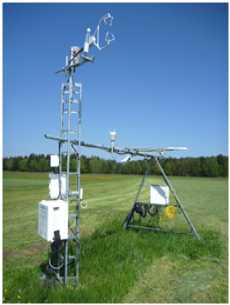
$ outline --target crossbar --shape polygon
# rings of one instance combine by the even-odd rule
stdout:
[[[195,234],[191,233],[183,232],[179,232],[168,230],[158,228],[144,227],[142,226],[128,225],[127,228],[145,229],[149,230],[158,231],[170,233],[181,234],[191,235],[196,236]]]

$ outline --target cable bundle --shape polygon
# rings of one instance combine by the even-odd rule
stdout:
[[[164,211],[164,215],[169,219],[172,219],[174,216],[177,210],[177,207],[173,206],[170,206],[166,207]]]

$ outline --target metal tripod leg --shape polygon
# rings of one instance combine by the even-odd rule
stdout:
[[[189,218],[184,209],[180,201],[171,185],[160,164],[156,157],[154,159],[163,177],[171,192],[172,193],[174,198],[180,207],[187,221],[191,228],[198,240],[200,240],[200,238],[195,229]]]
[[[152,161],[152,159],[150,159],[148,167],[146,171],[143,179],[140,186],[137,194],[132,207],[130,212],[124,222],[122,226],[126,229],[129,224],[131,219],[134,212],[135,205],[136,203],[142,188],[147,175],[151,165]]]

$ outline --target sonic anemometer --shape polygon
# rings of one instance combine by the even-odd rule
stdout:
[[[100,26],[102,21],[104,21],[105,25],[107,25],[107,21],[105,20],[110,20],[110,22],[109,26],[112,26],[112,22],[113,18],[109,13],[105,15],[105,16],[101,18],[95,31],[93,35],[92,36],[90,35],[91,31],[90,27],[87,29],[85,38],[84,45],[82,48],[76,47],[72,47],[70,53],[70,59],[68,62],[68,57],[66,57],[66,65],[62,69],[55,72],[56,73],[64,72],[66,73],[72,69],[80,66],[87,62],[89,62],[93,63],[95,56],[88,57],[89,48],[94,45],[101,51],[108,47],[113,40],[115,40],[115,39],[114,35],[109,33],[109,31],[106,32],[105,40],[106,44],[102,47],[100,45]],[[111,36],[111,38],[108,37]]]

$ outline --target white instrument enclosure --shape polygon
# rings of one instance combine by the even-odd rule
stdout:
[[[167,185],[151,185],[150,188],[150,203],[156,205],[169,205],[169,189]]]
[[[47,241],[52,242],[54,241],[54,231],[59,231],[61,240],[65,240],[68,239],[68,204],[66,201],[60,200],[52,200],[48,201],[42,200],[39,204],[39,210],[38,229],[38,233],[41,237]]]
[[[50,158],[50,167],[58,167],[59,165],[59,156],[57,155],[51,155]]]
[[[57,199],[59,196],[59,174],[51,173],[49,175],[49,194],[51,199]],[[66,194],[66,174],[62,174],[61,179],[61,194],[65,196]]]

